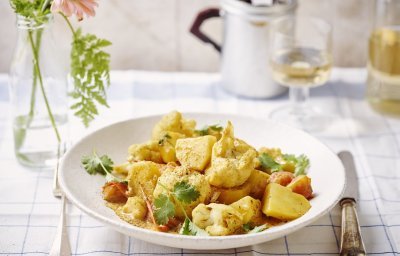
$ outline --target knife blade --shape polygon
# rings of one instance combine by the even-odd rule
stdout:
[[[356,171],[353,157],[351,153],[347,151],[343,151],[337,154],[341,160],[345,168],[346,183],[346,187],[344,192],[343,197],[340,201],[340,205],[342,209],[342,224],[341,233],[340,256],[350,256],[357,255],[361,256],[366,254],[362,238],[357,214],[356,207],[356,201],[358,198],[358,186],[357,175]]]

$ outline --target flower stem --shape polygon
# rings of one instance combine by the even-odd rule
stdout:
[[[34,61],[34,65],[36,70],[39,81],[40,87],[44,100],[48,114],[58,142],[59,143],[61,142],[61,138],[56,125],[55,120],[50,107],[44,87],[40,67],[39,68],[38,50],[35,46],[32,35],[33,34],[29,33],[29,39],[31,46],[33,50]]]
[[[63,17],[66,22],[72,33],[74,38],[76,37],[76,32],[67,16],[64,16],[66,15],[60,12],[59,14]]]
[[[33,82],[31,96],[30,104],[29,117],[28,123],[30,123],[33,118],[34,114],[35,105],[36,99],[36,95],[38,76],[35,66],[33,68]],[[39,57],[38,52],[38,48],[40,44],[43,30],[39,30],[36,35],[36,47],[32,43],[32,49],[35,55]],[[29,31],[30,36],[32,37],[32,31]]]

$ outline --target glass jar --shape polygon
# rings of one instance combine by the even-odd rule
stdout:
[[[373,109],[381,113],[391,115],[400,116],[400,14],[400,0],[375,0],[375,9],[374,25],[369,39],[368,56],[368,71],[367,90],[366,94],[369,102]]]
[[[17,20],[18,36],[13,58],[11,64],[9,77],[10,93],[13,115],[14,148],[17,160],[23,165],[31,167],[53,167],[58,157],[65,151],[65,139],[68,119],[67,86],[67,70],[62,53],[58,51],[52,33],[53,15],[48,15],[36,18],[28,18],[18,15]]]

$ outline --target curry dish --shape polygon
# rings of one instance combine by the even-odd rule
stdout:
[[[152,135],[147,142],[131,145],[128,150],[127,162],[111,166],[110,172],[120,180],[108,180],[103,187],[103,197],[107,205],[123,220],[139,227],[164,232],[176,233],[184,235],[219,236],[260,232],[272,226],[282,224],[300,217],[311,208],[309,201],[312,197],[311,179],[305,174],[310,162],[305,155],[297,156],[283,153],[280,149],[263,147],[257,150],[243,140],[235,137],[233,124],[229,121],[223,126],[213,124],[196,131],[196,121],[183,118],[181,113],[174,111],[162,117],[152,130]]]

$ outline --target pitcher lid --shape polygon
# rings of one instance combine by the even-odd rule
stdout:
[[[241,15],[252,16],[273,16],[280,15],[293,12],[297,6],[297,0],[290,0],[278,1],[278,3],[271,5],[263,6],[259,6],[253,5],[243,1],[237,0],[221,0],[221,6],[224,11]]]

